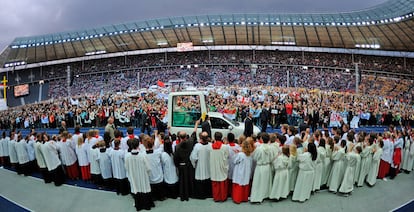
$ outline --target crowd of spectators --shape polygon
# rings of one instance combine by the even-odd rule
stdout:
[[[390,73],[398,73],[411,74],[414,66],[414,60],[410,58],[373,56],[363,55],[341,54],[323,53],[301,52],[267,51],[195,51],[195,52],[150,54],[144,55],[131,55],[123,57],[89,60],[74,63],[43,67],[43,76],[45,79],[66,77],[66,71],[68,64],[75,74],[109,71],[125,68],[126,69],[139,69],[143,67],[155,67],[176,65],[209,64],[226,64],[230,63],[235,64],[272,64],[286,66],[295,65],[313,66],[346,69],[355,69],[355,63],[359,63],[359,70],[378,71]]]
[[[373,120],[363,123],[373,125],[390,124],[408,124],[414,120],[413,103],[413,83],[411,79],[388,77],[361,71],[359,93],[355,94],[357,81],[354,71],[340,68],[353,68],[353,61],[362,61],[361,69],[371,69],[394,72],[411,71],[412,60],[405,61],[400,58],[387,58],[371,56],[269,51],[236,51],[232,52],[210,51],[212,53],[198,52],[155,54],[86,61],[70,65],[75,72],[70,90],[71,97],[68,99],[68,89],[65,69],[68,64],[44,68],[43,74],[50,79],[49,101],[20,107],[1,112],[0,122],[1,128],[58,127],[61,121],[65,121],[71,126],[80,125],[97,127],[104,126],[106,118],[114,114],[118,125],[133,125],[137,127],[141,124],[140,113],[165,114],[167,101],[158,95],[166,90],[148,90],[136,98],[127,97],[124,92],[135,91],[155,85],[158,81],[165,82],[176,79],[184,80],[199,88],[214,87],[210,92],[210,107],[220,112],[230,108],[237,109],[236,119],[242,122],[246,114],[244,111],[255,110],[260,111],[262,106],[278,112],[272,113],[272,127],[287,121],[286,104],[293,104],[293,115],[301,120],[319,113],[313,122],[317,127],[328,121],[332,112],[345,112],[354,115],[370,113]],[[268,64],[266,65],[253,66],[249,64]]]

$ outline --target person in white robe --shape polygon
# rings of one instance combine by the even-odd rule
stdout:
[[[228,147],[229,151],[228,166],[229,166],[228,170],[229,190],[229,194],[231,194],[232,182],[232,178],[234,166],[234,159],[237,153],[241,151],[241,146],[240,148],[239,144],[235,143],[235,135],[232,133],[228,133],[226,142],[225,142]]]
[[[18,140],[15,144],[15,147],[17,155],[19,165],[17,170],[17,174],[23,174],[26,176],[30,175],[29,157],[27,149],[27,145],[26,140],[22,138],[20,134],[19,133]]]
[[[96,142],[94,145],[89,148],[88,155],[90,162],[90,170],[92,182],[100,187],[103,185],[103,180],[101,175],[101,171],[99,161],[99,150],[98,145]]]
[[[342,140],[340,144],[342,145],[338,146],[335,146],[332,155],[332,159],[333,163],[330,175],[328,181],[327,185],[329,189],[329,191],[334,192],[336,193],[343,179],[343,172],[342,174],[343,166],[343,159],[346,153],[345,151],[346,141]]]
[[[381,158],[381,156],[383,152],[382,148],[384,145],[382,138],[379,138],[373,150],[373,155],[370,168],[367,177],[366,181],[369,186],[373,186],[375,185],[378,174],[379,167]]]
[[[282,149],[282,153],[277,157],[273,164],[275,171],[272,188],[270,193],[269,198],[272,199],[278,200],[282,198],[284,199],[288,196],[290,191],[289,184],[289,169],[288,169],[290,164],[289,155],[289,146],[284,146]]]
[[[162,149],[158,149],[154,150],[154,139],[149,136],[145,135],[142,138],[143,143],[146,148],[146,152],[144,153],[146,156],[151,167],[150,176],[151,194],[153,198],[153,200],[161,200],[159,201],[165,200],[165,192],[162,184],[164,179],[161,161],[161,154],[163,150]]]
[[[38,134],[36,142],[34,143],[34,147],[36,160],[37,166],[38,166],[43,179],[45,183],[50,183],[51,181],[50,175],[47,169],[45,158],[41,150],[41,146],[43,145],[42,135],[40,134]]]
[[[315,173],[313,188],[312,191],[316,191],[320,190],[322,183],[322,176],[324,172],[324,166],[326,154],[325,143],[326,142],[325,139],[321,138],[320,137],[319,144],[317,147],[317,151],[318,155],[316,161],[315,160],[316,164]]]
[[[407,158],[405,168],[406,166],[406,170],[405,170],[408,175],[413,169],[414,159],[414,134],[413,132],[410,136],[409,140],[410,144],[410,151],[408,152],[408,156]]]
[[[126,175],[125,164],[125,155],[127,151],[121,148],[121,142],[118,140],[113,139],[115,140],[114,147],[109,153],[109,155],[111,162],[111,166],[114,180],[114,184],[117,194],[125,195],[129,194],[129,185],[128,180]],[[115,135],[116,137],[116,132]]]
[[[44,157],[48,170],[55,185],[55,186],[59,186],[63,184],[65,180],[65,178],[61,161],[59,157],[57,143],[53,140],[49,140],[49,136],[47,134],[43,134],[43,141],[45,142],[41,147],[41,151]]]
[[[317,155],[317,149],[315,143],[309,143],[307,148],[305,148],[303,154],[298,154],[299,170],[292,198],[293,201],[303,202],[309,199],[312,191],[314,179]]]
[[[250,189],[250,181],[252,173],[253,161],[252,154],[253,150],[253,146],[249,143],[254,141],[250,136],[241,144],[242,150],[241,152],[237,153],[233,161],[234,165],[234,169],[232,175],[233,182],[232,189],[232,201],[238,204],[242,202],[247,202],[249,197]]]
[[[210,172],[212,184],[212,194],[214,202],[223,202],[227,200],[228,194],[228,180],[229,158],[229,153],[230,149],[229,146],[225,145],[222,140],[223,136],[221,132],[215,132],[214,137],[214,142],[212,145],[212,149],[210,153]]]
[[[150,176],[151,168],[148,159],[145,154],[139,152],[139,140],[134,138],[131,143],[131,152],[127,153],[125,157],[125,167],[128,179],[130,183],[131,191],[132,195],[134,199],[134,205],[137,211],[144,210],[142,209],[149,210],[155,206],[151,196]]]
[[[77,144],[75,148],[75,152],[78,160],[78,164],[80,168],[81,172],[81,176],[82,180],[87,181],[91,179],[90,162],[89,164],[88,153],[88,145],[84,143],[84,141],[83,137],[78,137]]]
[[[409,141],[408,135],[406,130],[403,127],[402,131],[402,135],[403,143],[401,151],[401,160],[400,171],[405,171],[404,167],[403,169],[404,163],[404,162],[406,159],[406,153],[409,152],[410,144],[410,143],[406,141]]]
[[[290,148],[290,158],[289,156],[290,161],[289,176],[290,176],[289,183],[289,187],[291,192],[293,192],[295,188],[295,185],[299,169],[299,163],[297,159],[297,155],[302,154],[303,152],[302,140],[300,138],[296,137],[294,140],[294,145],[288,145],[293,147]]]
[[[101,141],[97,143],[99,150],[97,159],[99,163],[99,168],[101,172],[101,176],[103,180],[103,185],[107,188],[112,189],[113,187],[113,177],[112,166],[111,162],[110,153],[113,150],[107,145],[110,144],[103,141]]]
[[[325,149],[326,153],[325,158],[323,165],[323,173],[321,181],[321,187],[322,185],[324,189],[325,187],[326,189],[328,180],[332,167],[332,159],[331,161],[332,154],[334,147],[334,140],[330,137],[329,136],[326,140],[327,142],[325,145]]]
[[[174,163],[173,154],[172,143],[169,138],[169,136],[165,136],[164,139],[164,147],[163,145],[164,150],[161,155],[161,159],[164,177],[164,180],[166,192],[166,197],[176,199],[178,196],[178,178],[177,169]]]
[[[355,175],[355,171],[360,152],[363,150],[360,146],[356,146],[354,150],[354,144],[351,144],[348,149],[348,153],[346,153],[345,157],[347,161],[347,165],[342,182],[339,188],[339,192],[344,195],[346,196],[350,194],[353,190],[354,188],[354,184],[355,180],[354,179]]]
[[[365,138],[363,150],[360,154],[361,158],[360,174],[359,175],[357,185],[359,187],[363,186],[364,183],[369,172],[369,170],[371,166],[373,151],[373,145],[372,147],[373,142],[373,138],[371,138],[368,134]]]
[[[258,146],[254,151],[253,158],[256,162],[256,166],[253,177],[252,187],[250,199],[250,202],[255,203],[261,203],[264,199],[269,197],[270,191],[272,187],[273,176],[272,175],[272,169],[271,165],[275,156],[273,154],[272,148],[269,144],[270,139],[269,134],[265,133],[261,133],[259,139],[263,144]]]
[[[2,153],[1,153],[3,161],[3,166],[8,167],[10,166],[9,147],[8,148],[10,137],[6,136],[6,132],[4,131],[3,130],[2,136],[1,143],[0,143],[2,147]]]
[[[75,179],[79,178],[79,175],[78,166],[76,153],[73,145],[72,142],[73,141],[67,131],[64,131],[61,135],[62,137],[58,143],[57,141],[57,145],[60,156],[62,163],[66,169],[66,175],[67,175],[69,179],[75,180]]]
[[[383,143],[384,141],[383,153],[381,157],[379,170],[378,177],[380,179],[386,180],[386,177],[389,173],[391,165],[393,161],[393,151],[394,147],[393,144],[390,139],[391,135],[389,132],[385,132],[387,133],[384,133]]]
[[[404,140],[403,157],[401,168],[405,173],[409,173],[411,170],[412,166],[410,167],[409,165],[410,157],[411,143],[410,136],[406,135]]]
[[[8,144],[9,155],[11,166],[17,168],[19,160],[18,162],[18,159],[16,150],[15,146],[17,137],[15,140],[15,133],[16,132],[12,131],[10,133],[10,138]]]
[[[354,174],[354,184],[357,184],[358,182],[359,177],[360,173],[361,160],[361,156],[357,158],[357,161]],[[353,149],[355,150],[358,146],[361,148],[361,153],[362,151],[364,138],[360,138],[360,140],[358,140],[358,142],[354,145]]]
[[[210,169],[210,154],[212,150],[212,146],[210,142],[209,143],[210,139],[207,132],[202,132],[199,137],[199,142],[195,144],[193,149],[190,155],[190,160],[192,164],[195,169],[194,192],[194,198],[199,199],[204,199],[212,197],[212,189]]]

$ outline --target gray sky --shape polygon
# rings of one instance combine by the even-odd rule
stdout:
[[[120,0],[116,1],[112,0],[1,0],[0,13],[0,52],[17,37],[29,36],[84,29],[99,26],[135,21],[176,16],[215,14],[248,13],[292,13],[315,12],[342,12],[358,10],[371,7],[386,1],[387,0]]]

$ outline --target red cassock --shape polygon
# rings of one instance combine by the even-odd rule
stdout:
[[[79,176],[78,163],[76,162],[70,166],[66,166],[66,168],[67,174],[70,179],[75,179],[79,178]]]
[[[228,180],[223,180],[225,181],[212,181],[212,194],[214,201],[218,202],[219,201],[225,201],[227,200],[228,192]]]
[[[242,202],[248,202],[248,198],[250,193],[250,185],[240,186],[239,184],[233,183],[232,188],[232,196],[233,202],[237,203],[238,204]]]
[[[80,167],[81,169],[82,180],[90,180],[91,178],[90,169],[90,165],[86,165],[88,166],[82,166]]]
[[[389,172],[390,168],[390,164],[387,162],[381,159],[380,162],[380,164],[378,174],[378,178],[382,179],[386,177]]]
[[[399,167],[401,163],[401,148],[396,148],[395,150],[394,148],[394,152],[393,159],[394,165],[398,166]]]

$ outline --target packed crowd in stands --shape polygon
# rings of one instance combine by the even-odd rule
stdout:
[[[231,133],[224,135],[218,132],[210,136],[206,130],[197,135],[197,130],[200,120],[196,122],[193,133],[189,136],[184,132],[173,134],[155,131],[154,135],[135,135],[132,127],[128,128],[126,136],[114,126],[114,117],[108,117],[104,137],[99,136],[99,130],[91,130],[82,135],[80,126],[75,127],[73,134],[68,133],[63,121],[59,135],[52,136],[32,131],[27,137],[13,130],[7,136],[5,130],[0,141],[0,165],[15,171],[20,175],[30,176],[34,172],[40,172],[45,183],[53,183],[57,186],[63,185],[65,179],[80,180],[114,191],[119,195],[133,194],[135,210],[151,209],[158,202],[170,198],[189,202],[189,198],[202,199],[212,198],[216,202],[224,202],[230,197],[234,203],[250,202],[257,205],[267,199],[280,201],[291,197],[292,201],[305,202],[318,191],[326,189],[335,194],[346,196],[359,191],[354,187],[375,186],[378,179],[389,180],[398,180],[398,175],[404,171],[407,175],[413,170],[414,154],[414,132],[405,128],[398,130],[392,126],[386,132],[378,134],[362,132],[356,133],[345,124],[336,129],[310,132],[310,126],[306,124],[303,131],[298,132],[294,126],[283,125],[281,134],[263,132],[258,135],[246,134],[237,138]]]
[[[414,64],[414,60],[410,58],[404,58],[361,55],[341,54],[323,53],[299,52],[269,51],[201,51],[199,52],[170,53],[139,55],[85,61],[46,67],[43,67],[43,76],[45,79],[66,77],[66,71],[68,64],[75,74],[87,74],[93,72],[103,72],[125,68],[130,69],[138,69],[144,67],[155,67],[177,65],[191,65],[195,64],[199,65],[208,64],[243,64],[247,65],[254,64],[271,64],[285,66],[294,65],[298,65],[335,68],[344,69],[355,69],[354,63],[359,63],[359,70],[378,71],[392,73],[397,73],[412,74]]]

